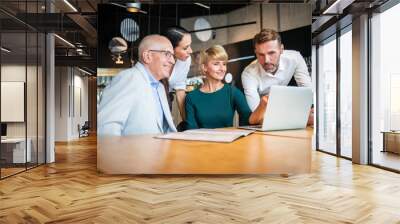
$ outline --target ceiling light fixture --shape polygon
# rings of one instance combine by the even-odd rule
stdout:
[[[83,43],[79,42],[75,42],[75,44],[74,45],[79,48],[83,48],[86,47]]]
[[[354,2],[356,0],[336,0],[336,1],[332,3],[329,7],[324,10],[322,14],[327,15],[332,14],[336,15],[338,14],[342,14],[344,9]]]
[[[139,12],[143,14],[147,14],[147,12],[142,10],[141,9],[141,3],[137,2],[129,2],[124,4],[126,5],[118,4],[120,3],[109,2],[108,4],[114,5],[119,7],[124,8],[129,12],[133,13],[137,13]]]
[[[140,12],[141,6],[141,4],[139,3],[126,3],[126,5],[127,11],[133,13]]]
[[[79,70],[84,73],[91,76],[92,74],[93,76],[93,74],[79,67],[77,67],[78,69]]]
[[[76,52],[78,55],[83,55],[83,49],[79,48],[78,49],[77,47]]]
[[[255,58],[255,56],[253,55],[251,56],[246,56],[237,58],[231,59],[227,61],[229,63],[238,61],[250,59]]]
[[[194,4],[207,9],[211,9],[209,8],[211,7],[204,4],[196,2]]]
[[[65,4],[67,4],[73,11],[78,12],[78,10],[67,0],[63,0]]]
[[[60,36],[56,34],[53,35],[58,38],[58,39],[62,41],[66,44],[73,48],[76,48],[76,46],[70,42]]]
[[[10,53],[12,51],[4,47],[1,47],[1,49],[0,47],[1,51],[3,51],[7,53]]]

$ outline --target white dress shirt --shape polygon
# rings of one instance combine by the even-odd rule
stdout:
[[[288,84],[294,75],[294,77],[298,86],[311,87],[312,85],[311,78],[309,74],[307,66],[304,59],[301,54],[297,51],[291,50],[284,50],[280,57],[279,65],[277,70],[274,75],[265,71],[261,64],[256,60],[249,64],[244,70],[241,77],[245,95],[248,105],[253,112],[259,104],[260,100],[260,96],[269,95],[270,87],[274,85],[288,85]]]
[[[191,63],[191,58],[190,56],[184,61],[180,61],[182,60],[177,59],[170,77],[168,81],[169,81],[169,92],[171,92],[174,90],[185,90],[186,88],[186,82],[187,76],[189,72]]]
[[[163,109],[162,104],[161,97],[158,90],[163,87],[162,83],[158,80],[156,80],[152,74],[140,63],[137,63],[136,65],[141,71],[145,71],[150,82],[151,88],[152,86],[152,91],[155,105],[158,111],[158,120],[163,128],[163,133],[167,132],[168,126],[165,125],[166,123]]]

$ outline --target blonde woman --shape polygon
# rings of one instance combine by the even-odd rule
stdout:
[[[256,110],[252,113],[247,103],[244,95],[240,90],[233,86],[223,83],[222,81],[226,73],[227,67],[228,56],[224,48],[219,45],[215,45],[200,53],[200,71],[205,76],[204,83],[201,87],[187,94],[185,102],[187,129],[206,128],[232,127],[234,114],[236,110],[239,115],[239,125],[257,124],[261,123],[266,108],[267,98],[262,98],[259,105]]]

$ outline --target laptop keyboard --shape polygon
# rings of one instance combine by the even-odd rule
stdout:
[[[251,125],[247,126],[240,126],[246,128],[250,128],[261,129],[262,127],[262,125]]]

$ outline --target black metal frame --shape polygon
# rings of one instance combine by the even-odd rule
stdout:
[[[368,122],[367,126],[368,138],[367,136],[368,144],[368,154],[367,163],[373,165],[373,158],[372,137],[372,103],[372,99],[371,95],[372,91],[372,84],[371,80],[372,78],[371,74],[372,76],[371,70],[372,72],[371,58],[370,58],[372,54],[372,45],[371,38],[372,40],[371,24],[372,14],[370,11],[368,14],[368,21],[367,42],[368,47],[367,60],[368,66],[367,73],[368,97],[367,104],[368,109],[367,116]]]
[[[24,94],[24,111],[25,131],[25,170],[27,170],[28,166],[27,167],[28,155],[27,151],[28,145],[28,139],[27,134],[28,130],[27,113],[27,91],[28,71],[28,27],[26,22],[25,24],[25,75]],[[25,1],[25,12],[27,12],[27,1]],[[25,13],[25,21],[27,21],[27,13]]]
[[[319,56],[319,44],[317,44],[315,50],[316,57],[315,58],[315,62],[316,64],[315,69],[316,89],[316,95],[315,93],[316,99],[314,112],[315,120],[315,130],[316,128],[315,135],[315,140],[316,146],[315,144],[317,151],[319,148],[319,140],[318,142],[319,136],[319,115],[318,117],[320,105],[319,104],[319,95],[318,97],[319,91],[319,78],[318,74],[319,66],[318,60]]]
[[[2,54],[0,49],[0,84],[1,84],[1,80],[2,74],[1,69],[2,71],[1,67],[2,67],[1,63],[2,59]],[[0,48],[2,45],[2,32],[0,32]],[[1,155],[2,149],[1,143],[0,145],[0,165],[1,165],[1,157],[2,159]],[[2,172],[1,166],[0,167],[0,180],[2,176],[2,174],[1,170]],[[1,102],[1,85],[0,86],[0,104]],[[0,31],[2,27],[2,23],[0,23]],[[1,112],[0,114],[0,125],[1,123]],[[0,105],[0,112],[1,110],[1,103]]]
[[[340,95],[341,87],[340,89],[341,81],[341,76],[340,51],[341,40],[340,39],[341,35],[341,31],[338,26],[336,32],[336,153],[340,158],[341,156],[341,104],[341,93]]]
[[[243,23],[235,24],[228,25],[215,27],[202,29],[195,30],[189,31],[189,33],[193,33],[207,31],[212,30],[223,29],[232,27],[248,25],[256,24],[258,22],[254,21],[250,21],[252,22],[247,22]]]

